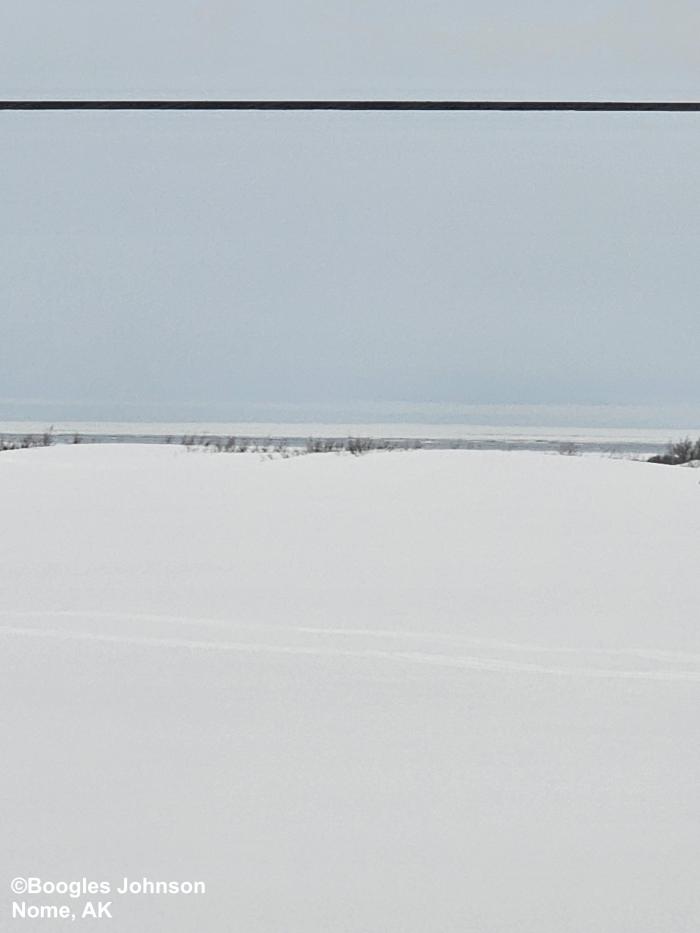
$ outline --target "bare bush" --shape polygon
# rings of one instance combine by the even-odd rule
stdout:
[[[329,438],[317,437],[309,437],[302,446],[291,446],[286,438],[266,438],[252,439],[248,438],[184,435],[178,441],[189,450],[197,449],[214,452],[233,453],[253,452],[261,455],[265,458],[281,457],[286,458],[302,454],[321,453],[349,453],[355,457],[376,450],[419,449],[424,445],[418,440],[412,441],[399,441],[366,437]],[[177,438],[170,438],[168,442],[178,442]]]
[[[688,436],[678,441],[669,443],[666,453],[649,457],[648,462],[665,464],[670,465],[679,465],[696,460],[700,460],[700,437],[694,443]]]
[[[344,441],[338,438],[308,438],[305,445],[306,453],[329,453],[342,450]]]
[[[559,445],[558,451],[560,455],[567,456],[575,456],[579,454],[579,449],[577,444],[573,442],[564,442]]]
[[[4,451],[26,449],[52,446],[55,440],[52,427],[47,431],[40,434],[27,434],[21,437],[11,436],[4,435],[0,437],[0,451]]]

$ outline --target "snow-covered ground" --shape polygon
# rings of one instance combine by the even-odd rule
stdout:
[[[374,453],[360,458],[331,454],[266,459],[256,454],[210,454],[178,448],[119,445],[52,448],[0,453],[2,774],[4,891],[0,929],[104,929],[105,921],[10,921],[9,878],[196,880],[207,883],[206,895],[114,895],[111,929],[126,933],[221,931],[254,933],[695,933],[700,913],[700,801],[698,567],[700,552],[699,472],[621,460],[475,451]],[[27,898],[30,903],[85,903],[55,896]]]

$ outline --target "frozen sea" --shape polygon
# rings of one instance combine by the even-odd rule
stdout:
[[[517,416],[516,424],[498,420],[494,423],[386,420],[382,421],[276,421],[272,420],[210,421],[42,421],[20,420],[0,422],[0,437],[15,438],[50,431],[56,442],[71,442],[77,435],[82,441],[122,443],[148,443],[181,442],[184,437],[211,438],[239,438],[263,444],[284,442],[292,446],[303,446],[308,438],[367,437],[390,440],[400,445],[411,446],[415,443],[434,449],[466,448],[470,449],[567,451],[641,457],[660,452],[672,441],[683,437],[700,435],[700,417],[694,423],[688,413],[685,421],[669,422],[668,426],[651,426],[619,423],[611,416],[592,426],[573,423],[529,424],[521,411],[510,411],[511,417]]]

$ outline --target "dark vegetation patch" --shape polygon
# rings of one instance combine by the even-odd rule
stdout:
[[[700,438],[694,441],[687,437],[678,441],[669,444],[665,453],[653,456],[647,460],[651,463],[658,463],[672,465],[681,465],[696,460],[700,460]]]
[[[55,440],[53,433],[49,430],[40,434],[28,434],[20,437],[0,435],[0,451],[27,449],[39,447],[45,447],[52,446]]]

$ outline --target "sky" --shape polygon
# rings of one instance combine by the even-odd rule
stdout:
[[[700,116],[689,114],[376,113],[63,113],[0,114],[0,418],[215,418],[259,416],[265,405],[332,412],[386,405],[571,405],[698,406]],[[0,85],[3,97],[449,97],[697,99],[700,13],[688,3],[593,3],[577,11],[562,3],[288,3],[182,2],[113,5],[5,0],[0,11]]]
[[[698,96],[700,8],[691,0],[589,0],[584,5],[555,0],[257,0],[125,0],[97,3],[93,0],[4,0],[0,6],[0,83],[5,97],[42,96],[294,96],[585,97],[694,98]]]

